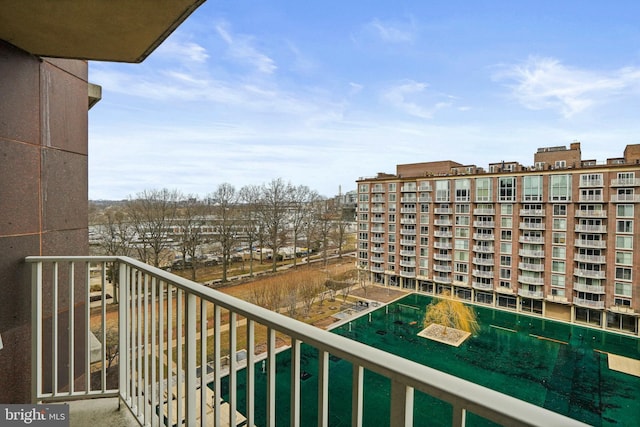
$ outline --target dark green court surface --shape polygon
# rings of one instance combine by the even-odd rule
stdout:
[[[595,426],[640,426],[640,378],[608,369],[607,352],[640,360],[640,339],[523,315],[474,306],[481,326],[480,331],[457,348],[416,336],[422,327],[425,308],[431,300],[427,295],[411,294],[391,304],[333,330],[339,334],[487,387]],[[351,422],[351,364],[339,358],[330,357],[330,426],[349,426]],[[377,426],[388,424],[390,383],[387,379],[365,370],[364,385],[364,426]],[[317,418],[317,350],[303,345],[301,363],[301,426],[315,425]],[[451,425],[451,406],[421,393],[415,393],[414,426]],[[289,425],[289,411],[290,351],[284,351],[277,356],[277,425]],[[256,381],[256,422],[258,426],[265,425],[266,409],[266,377],[259,362],[255,365]],[[238,411],[244,412],[244,370],[238,372]],[[483,426],[493,424],[469,413],[466,425]]]

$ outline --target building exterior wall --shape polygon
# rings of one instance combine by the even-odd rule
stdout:
[[[639,335],[640,297],[640,241],[637,237],[640,217],[640,167],[633,156],[635,146],[628,146],[621,162],[582,165],[579,142],[569,148],[557,147],[538,150],[533,159],[552,162],[553,168],[523,167],[512,171],[436,176],[424,170],[413,177],[390,176],[358,180],[358,262],[360,269],[371,281],[438,294],[451,294],[477,303]]]
[[[87,138],[88,129],[87,114],[87,65],[86,61],[53,59],[35,57],[0,40],[0,168],[0,279],[0,331],[4,347],[0,352],[0,403],[19,403],[31,401],[31,307],[30,271],[23,258],[32,255],[86,255],[88,251],[87,214]],[[69,309],[68,293],[62,284],[60,306],[63,311]],[[76,289],[74,301],[82,301],[82,292]]]

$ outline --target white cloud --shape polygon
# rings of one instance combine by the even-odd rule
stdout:
[[[229,51],[231,56],[242,62],[248,63],[254,67],[259,71],[266,74],[272,74],[277,68],[273,59],[262,53],[253,46],[254,42],[253,38],[246,35],[232,34],[228,24],[224,21],[215,26],[216,31],[229,47]]]
[[[531,57],[523,63],[504,67],[494,75],[495,80],[507,81],[513,97],[526,108],[534,110],[550,109],[557,111],[566,118],[582,112],[612,97],[622,95],[626,91],[632,88],[637,88],[640,81],[640,69],[631,67],[615,71],[603,72],[579,69],[563,65],[559,60],[552,58]]]
[[[424,93],[429,84],[408,80],[407,81],[389,88],[383,92],[383,98],[394,107],[410,115],[426,119],[431,119],[436,111],[443,108],[452,106],[451,97],[446,97],[450,100],[443,102],[435,102],[428,100],[434,96]],[[434,105],[420,105],[427,104],[428,101]]]
[[[189,42],[180,42],[174,38],[170,38],[160,45],[154,54],[159,56],[168,57],[172,60],[179,62],[190,61],[188,62],[203,63],[210,57],[209,56],[205,48],[197,43]]]
[[[414,37],[414,30],[412,25],[410,24],[385,23],[376,18],[367,24],[366,28],[374,33],[383,41],[391,43],[404,43],[413,41]]]

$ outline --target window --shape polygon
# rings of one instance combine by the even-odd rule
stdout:
[[[626,280],[631,281],[632,279],[632,268],[616,267],[615,272],[615,278],[618,280]]]
[[[555,246],[553,247],[552,248],[552,257],[554,258],[558,258],[565,259],[566,257],[566,247],[559,246]]]
[[[455,202],[466,202],[470,201],[470,179],[458,179],[454,181],[455,187]]]
[[[565,286],[565,276],[561,275],[551,275],[551,284],[552,286],[564,288]]]
[[[634,206],[629,204],[621,204],[616,206],[617,212],[617,216],[620,217],[633,217],[634,215]]]
[[[391,222],[395,222],[396,220],[396,215],[394,214],[389,214],[388,217],[388,221]]]
[[[460,238],[469,238],[469,229],[464,227],[457,227],[455,230],[455,237]]]
[[[633,237],[631,236],[616,236],[616,249],[633,249]]]
[[[429,233],[429,227],[427,226],[420,226],[420,234],[423,235],[428,235]]]
[[[360,194],[359,197],[359,201],[362,202],[368,202],[369,200],[369,195],[367,194]]]
[[[395,255],[391,254],[389,254],[388,257],[388,262],[391,263],[395,263]]]
[[[475,182],[476,192],[476,202],[485,202],[492,201],[491,178],[476,178]]]
[[[616,282],[615,285],[615,294],[623,296],[630,297],[632,296],[632,284],[630,283],[624,283]]]
[[[359,215],[359,220],[362,221],[368,221],[368,214],[366,213],[362,213],[360,214]]]
[[[555,168],[562,168],[566,167],[566,161],[564,160],[558,160],[556,161],[555,162]]]
[[[542,201],[542,176],[536,175],[538,176],[526,176],[522,177],[522,183],[523,201]]]
[[[458,262],[454,263],[454,270],[455,272],[464,273],[468,273],[468,264],[462,263],[456,263]]]
[[[469,258],[469,254],[468,252],[460,251],[455,251],[454,254],[454,259],[457,261],[467,261],[468,263]]]
[[[436,202],[448,202],[450,197],[450,190],[449,188],[450,184],[448,180],[437,180],[436,183]]]
[[[567,205],[554,204],[553,207],[553,215],[556,216],[566,216],[567,214]]]
[[[512,215],[513,213],[513,205],[511,204],[502,204],[501,207],[501,214],[504,215]]]
[[[455,212],[461,214],[466,214],[470,213],[470,205],[466,204],[458,204],[460,205],[455,205]]]
[[[616,252],[616,264],[631,265],[632,265],[632,262],[633,254],[629,252]]]
[[[502,268],[500,270],[500,279],[507,279],[507,280],[511,279],[511,271],[510,269]]]
[[[502,230],[501,233],[501,240],[506,241],[511,241],[512,237],[512,231],[510,230]]]
[[[566,242],[566,233],[564,232],[556,232],[552,233],[552,242],[555,244],[565,244]]]
[[[359,223],[358,226],[360,231],[368,231],[368,223]]]
[[[389,206],[388,211],[391,212],[396,212],[397,208],[396,210],[396,203],[389,203]]]
[[[455,249],[459,249],[468,250],[469,248],[469,241],[465,239],[455,239],[454,245],[455,243]]]
[[[388,227],[388,231],[393,233],[394,232],[396,231],[396,225],[394,224],[389,224]]]
[[[619,220],[617,221],[617,225],[616,232],[619,233],[632,233],[633,231],[633,221],[631,220]]]
[[[500,253],[512,254],[512,244],[510,243],[501,242],[500,247]]]
[[[359,192],[362,193],[367,193],[369,190],[369,184],[360,184],[359,187]]]
[[[456,225],[461,226],[469,226],[470,224],[470,217],[468,216],[457,216],[455,217]]]
[[[557,273],[565,273],[566,266],[564,261],[559,261],[553,260],[552,263],[552,272]]]
[[[391,192],[396,192],[396,183],[389,183],[388,186],[388,191]]]
[[[503,177],[499,179],[499,201],[516,201],[516,177]]]
[[[551,201],[567,201],[571,200],[571,175],[550,175],[550,190],[549,192]]]
[[[512,217],[501,217],[501,227],[504,228],[512,228]]]
[[[567,221],[566,219],[554,218],[553,221],[553,230],[566,230],[567,228]]]
[[[392,233],[388,235],[388,242],[391,243],[395,243],[396,241],[396,235]]]
[[[511,266],[512,264],[512,258],[511,256],[501,255],[500,258],[500,265],[503,266]]]
[[[397,201],[397,197],[396,193],[390,193],[389,192],[388,197],[389,202],[395,202]]]

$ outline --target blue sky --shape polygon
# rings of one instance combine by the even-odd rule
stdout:
[[[94,199],[121,199],[147,189],[167,187],[203,196],[225,181],[237,186],[261,184],[280,177],[296,185],[304,184],[328,197],[354,188],[357,177],[395,171],[396,164],[443,160],[483,166],[504,160],[531,165],[536,148],[582,142],[583,159],[602,159],[621,156],[626,145],[640,143],[640,1],[621,1],[286,1],[208,0],[141,64],[90,62],[89,81],[103,86],[103,99],[89,112],[89,198]]]

